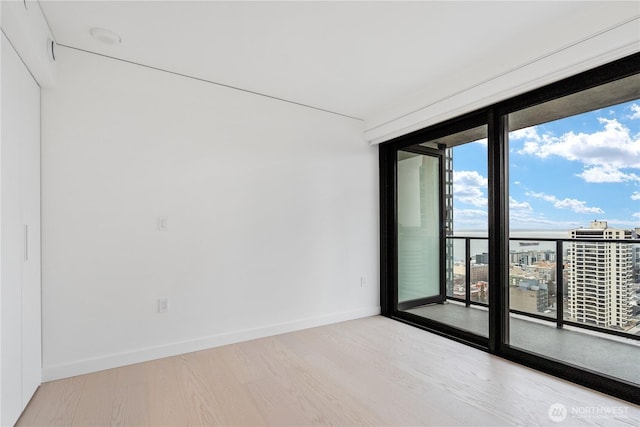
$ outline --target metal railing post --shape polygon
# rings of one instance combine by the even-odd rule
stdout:
[[[465,267],[465,306],[470,308],[471,285],[470,281],[471,269],[470,240],[470,238],[465,238],[465,260],[466,258]]]
[[[564,291],[563,268],[563,263],[564,259],[562,254],[563,244],[562,240],[556,240],[556,325],[558,329],[562,329],[564,321]]]

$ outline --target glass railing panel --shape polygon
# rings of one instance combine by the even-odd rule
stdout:
[[[488,239],[479,239],[470,239],[469,275],[470,289],[470,301],[487,305],[489,302],[489,268]]]
[[[446,243],[446,258],[447,262],[446,283],[447,297],[462,300],[466,300],[467,296],[466,289],[466,279],[467,281],[466,270],[467,259],[466,250],[466,239],[462,238],[447,238]]]
[[[556,299],[558,278],[557,277],[557,257],[555,241],[539,240],[510,240],[509,251],[509,309],[512,311],[555,319],[557,318],[557,308]]]
[[[640,308],[638,304],[640,297],[640,241],[623,242],[562,240],[558,251],[558,241],[534,240],[522,240],[528,244],[523,246],[515,239],[510,241],[509,305],[510,309],[509,346],[521,349],[640,385],[640,365],[637,361],[640,350]],[[561,277],[554,277],[555,263],[561,263]],[[527,295],[530,299],[526,305],[521,301]],[[544,295],[542,284],[546,284],[547,295]],[[562,313],[558,312],[558,305],[563,307]],[[558,304],[558,296],[562,297]]]

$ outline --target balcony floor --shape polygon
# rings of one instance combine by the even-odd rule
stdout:
[[[640,342],[615,336],[608,337],[603,334],[577,328],[566,327],[558,330],[553,323],[511,314],[510,329],[510,342],[511,346],[552,358],[638,384],[640,384]],[[406,311],[422,317],[443,323],[483,336],[488,337],[488,311],[483,308],[470,307],[450,302],[445,304],[435,304],[413,308]]]

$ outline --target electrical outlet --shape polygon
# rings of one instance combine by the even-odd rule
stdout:
[[[363,276],[361,276],[360,281],[360,286],[363,287],[366,285],[366,278]]]
[[[169,311],[169,302],[168,298],[159,298],[157,301],[157,312],[160,313],[165,313]]]

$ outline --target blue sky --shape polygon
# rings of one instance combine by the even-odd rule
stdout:
[[[640,100],[629,102],[512,132],[509,139],[510,165],[509,173],[510,219],[512,230],[567,230],[587,225],[594,219],[609,221],[609,226],[624,228],[640,227]],[[456,232],[464,230],[482,230],[487,228],[487,162],[486,139],[454,148],[454,228]]]

